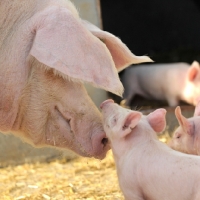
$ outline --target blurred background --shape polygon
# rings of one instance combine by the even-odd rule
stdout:
[[[119,37],[130,49],[135,55],[148,55],[156,62],[186,62],[190,63],[194,60],[200,61],[200,38],[199,40],[200,32],[200,1],[196,0],[143,0],[128,0],[124,1],[116,0],[101,0],[101,12],[103,25],[103,29]]]
[[[128,0],[124,1],[116,0],[101,0],[101,12],[103,25],[103,29],[119,37],[129,48],[134,54],[139,56],[144,55],[148,55],[157,63],[185,62],[190,64],[195,60],[200,61],[200,1],[196,0],[150,0],[152,1],[144,0]],[[136,96],[132,104],[135,105],[166,105],[166,102],[156,101],[147,101],[143,98],[139,96]],[[109,97],[113,98],[118,104],[123,99],[109,93]],[[118,75],[122,77],[123,71]],[[182,101],[181,104],[185,104]]]

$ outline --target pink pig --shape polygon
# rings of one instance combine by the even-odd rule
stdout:
[[[200,155],[200,101],[199,101],[195,108],[194,115],[194,116],[188,119],[183,116],[181,112],[181,110],[179,106],[175,109],[175,114],[180,126],[177,128],[173,134],[171,141],[168,144],[170,147],[178,151],[180,151],[189,154]]]
[[[119,182],[120,187],[124,195],[126,200],[200,200],[200,157],[184,154],[174,150],[158,140],[156,133],[161,132],[165,128],[166,122],[165,118],[166,110],[164,109],[158,109],[146,116],[143,115],[139,112],[120,107],[111,100],[106,100],[101,105],[103,117],[104,128],[111,145],[116,165]]]
[[[194,61],[191,66],[186,63],[157,64],[147,65],[142,65],[130,67],[126,69],[122,75],[121,79],[125,89],[124,97],[126,100],[126,104],[130,105],[132,98],[137,94],[142,96],[148,99],[162,100],[166,100],[170,106],[177,106],[180,100],[184,101],[190,104],[195,105],[197,104],[197,101],[200,96],[200,70],[198,62]]]
[[[7,133],[12,133],[29,143],[37,147],[50,146],[62,149],[70,149],[79,154],[79,155],[98,158],[104,158],[109,148],[103,127],[101,114],[90,98],[84,86],[85,82],[119,95],[123,94],[123,87],[118,76],[118,72],[133,63],[137,63],[151,61],[147,56],[139,57],[135,56],[120,39],[109,33],[101,30],[88,22],[82,20],[74,6],[69,0],[2,0],[0,3],[0,113],[0,132]]]

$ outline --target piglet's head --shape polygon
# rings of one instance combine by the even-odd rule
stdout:
[[[165,114],[166,116],[166,110],[164,109],[158,109],[146,116],[142,117],[142,114],[139,112],[124,108],[115,103],[111,100],[105,100],[101,105],[104,123],[104,129],[106,133],[108,138],[111,140],[115,138],[121,138],[125,137],[132,132],[133,132],[135,127],[141,123],[141,126],[145,127],[150,125],[150,126],[154,131],[158,133],[163,131],[166,125]],[[143,128],[140,130],[144,130]],[[142,131],[140,132],[144,132],[146,131]]]
[[[113,102],[113,100],[106,100],[100,106],[102,110],[104,125],[104,129],[106,133],[108,138],[111,140],[117,138],[121,138],[125,137],[130,133],[132,132],[139,122],[142,116],[142,115],[140,112],[134,111],[124,108]]]
[[[194,112],[194,117],[192,117],[188,119],[183,116],[181,112],[181,108],[178,106],[175,110],[175,114],[179,124],[179,126],[175,131],[170,142],[169,141],[168,145],[175,150],[180,151],[186,153],[191,153],[195,154],[194,150],[195,143],[194,145],[195,137],[195,129],[197,129],[200,113],[200,102],[198,102]]]

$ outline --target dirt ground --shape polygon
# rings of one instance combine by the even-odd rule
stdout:
[[[89,158],[79,158],[69,161],[59,160],[49,163],[43,163],[27,164],[16,166],[12,166],[0,169],[0,200],[81,200],[85,199],[90,200],[124,200],[123,196],[119,188],[113,156],[111,151],[109,151],[105,159],[101,161]],[[166,142],[169,138],[168,132],[159,137],[162,142]]]

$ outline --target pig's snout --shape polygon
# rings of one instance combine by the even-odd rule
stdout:
[[[110,145],[108,143],[108,139],[104,133],[100,134],[98,134],[94,135],[93,142],[93,146],[94,154],[96,155],[95,157],[99,159],[103,159],[105,156],[107,152],[110,148]]]
[[[107,99],[109,100],[105,100],[105,101],[101,103],[100,107],[102,110],[103,106],[104,106],[109,103],[113,103],[115,102],[111,99]]]

